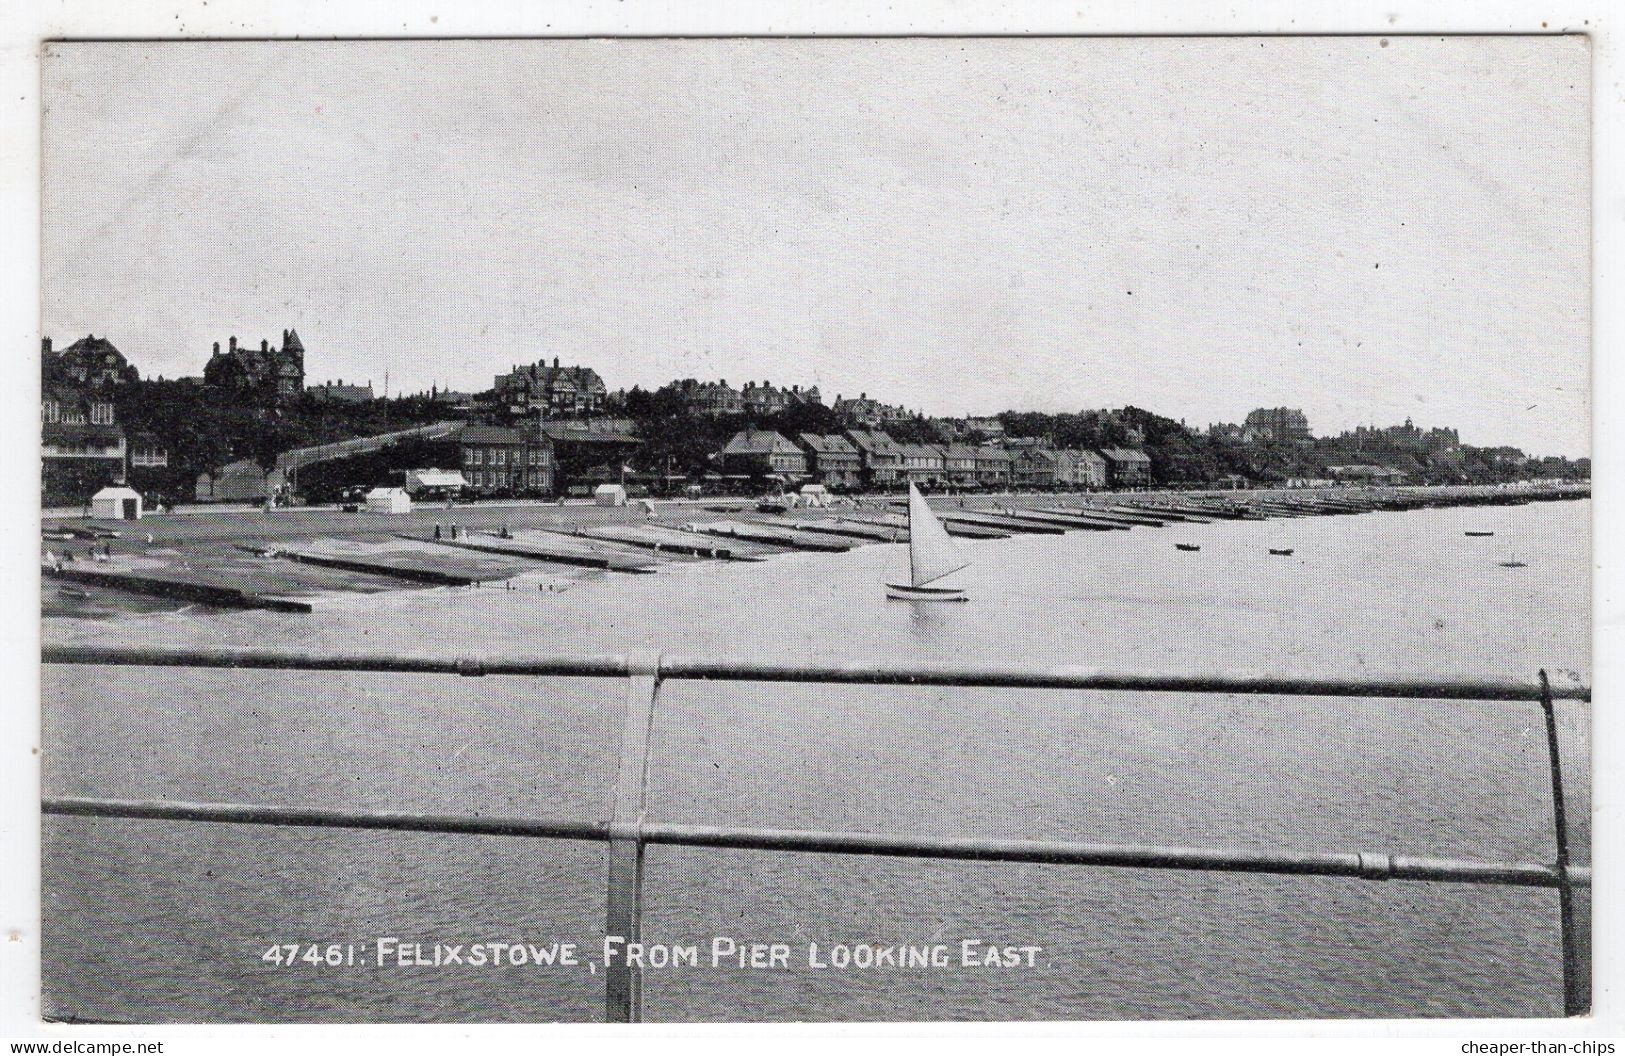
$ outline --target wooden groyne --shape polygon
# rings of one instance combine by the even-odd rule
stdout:
[[[707,542],[696,533],[684,533],[673,530],[654,529],[623,525],[599,525],[588,527],[578,527],[573,533],[560,530],[560,534],[623,544],[660,553],[668,553],[722,560],[757,561],[760,557],[736,552],[734,548],[718,546]]]
[[[1064,535],[1067,529],[1060,526],[1022,518],[1018,515],[1001,513],[985,513],[978,510],[959,509],[941,513],[939,518],[947,525],[962,524],[974,527],[984,527],[1016,534]]]
[[[1128,531],[1134,526],[1130,524],[1050,509],[1022,507],[1019,515],[1023,518],[1057,525],[1070,529],[1092,531]]]
[[[1001,539],[1010,537],[1010,532],[968,524],[962,521],[949,522],[945,521],[943,526],[949,535],[975,539]],[[908,518],[900,514],[880,514],[873,517],[848,519],[881,526],[900,528],[906,530],[908,526]]]
[[[269,556],[322,567],[382,576],[431,585],[467,586],[498,577],[494,575],[482,576],[460,571],[452,571],[396,560],[389,555],[341,556],[283,549],[262,551]]]
[[[864,542],[891,543],[896,542],[907,543],[910,534],[904,529],[879,526],[865,522],[861,523],[840,519],[829,521],[814,521],[796,522],[803,531],[831,534]]]
[[[163,574],[137,573],[64,567],[60,569],[45,567],[44,576],[55,579],[185,602],[237,609],[259,609],[295,613],[311,613],[312,605],[301,601],[257,595],[235,587]]]
[[[692,527],[701,533],[765,544],[786,549],[832,553],[844,552],[853,548],[857,543],[814,538],[801,534],[798,527],[783,527],[752,522],[724,521],[695,523]]]
[[[468,537],[456,540],[404,536],[400,538],[495,555],[520,558],[540,563],[548,563],[636,574],[647,574],[656,571],[655,565],[621,556],[548,545],[493,536]]]

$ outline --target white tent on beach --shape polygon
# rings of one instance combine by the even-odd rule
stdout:
[[[136,520],[141,519],[143,513],[141,496],[134,490],[124,486],[108,486],[95,493],[91,500],[91,515],[97,519]]]
[[[595,491],[595,501],[597,506],[625,506],[627,502],[627,492],[623,485],[606,483],[598,486]]]
[[[469,486],[461,471],[429,468],[406,470],[405,477],[405,487],[409,494],[416,494],[426,491],[437,490],[449,493],[460,492]]]
[[[368,512],[379,513],[403,513],[410,512],[412,505],[411,499],[405,488],[377,487],[367,493],[366,500]]]

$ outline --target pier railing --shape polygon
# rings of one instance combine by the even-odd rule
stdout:
[[[1529,682],[1286,678],[1271,676],[1203,676],[1108,672],[1072,667],[961,667],[938,665],[807,665],[657,655],[457,659],[225,649],[164,649],[50,645],[42,650],[45,664],[59,664],[505,676],[625,678],[626,704],[611,817],[599,821],[322,809],[254,804],[46,797],[41,805],[45,814],[223,823],[454,833],[608,842],[606,935],[640,942],[645,848],[650,844],[969,861],[1342,877],[1368,881],[1413,881],[1548,888],[1556,890],[1566,1016],[1589,1011],[1589,987],[1574,918],[1573,889],[1591,887],[1591,868],[1571,863],[1555,702],[1591,700],[1590,687],[1580,684],[1552,685],[1544,670]],[[1364,851],[1246,850],[796,830],[670,824],[646,816],[649,744],[660,688],[670,680],[724,681],[1460,700],[1539,704],[1545,716],[1556,850],[1552,863],[1478,861]],[[641,1019],[641,976],[636,964],[606,965],[606,1017],[613,1022]]]

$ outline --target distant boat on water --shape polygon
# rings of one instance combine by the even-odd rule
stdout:
[[[1269,554],[1276,556],[1289,556],[1293,555],[1294,551],[1292,548],[1269,548]]]
[[[1492,537],[1495,533],[1492,531],[1474,531],[1470,530],[1465,532],[1466,537]]]
[[[1199,545],[1186,543],[1176,543],[1175,548],[1181,551],[1192,552],[1196,552],[1201,549]]]
[[[1522,568],[1527,567],[1526,563],[1513,557],[1506,561],[1500,562],[1500,567],[1513,568]]]
[[[931,587],[927,585],[968,566],[969,560],[936,517],[915,485],[909,485],[908,515],[910,575],[909,585],[886,583],[886,595],[889,599],[913,601],[967,601],[968,597],[964,589],[948,587]]]

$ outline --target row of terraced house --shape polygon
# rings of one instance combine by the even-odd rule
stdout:
[[[800,434],[793,438],[771,430],[745,430],[736,434],[721,451],[722,472],[732,477],[790,484],[816,482],[837,490],[900,488],[909,482],[923,487],[962,490],[1052,490],[1142,486],[1151,482],[1150,459],[1143,451],[1123,448],[1057,450],[1031,441],[1013,441],[1009,444],[900,444],[881,429],[851,429],[842,434]]]

